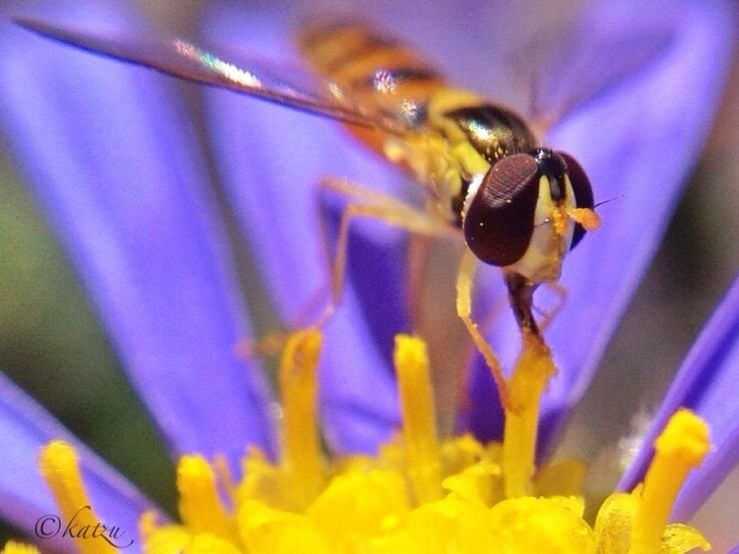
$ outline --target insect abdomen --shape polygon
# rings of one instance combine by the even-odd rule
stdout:
[[[437,71],[407,46],[392,38],[382,35],[375,30],[351,23],[329,24],[313,25],[301,32],[298,37],[298,46],[316,72],[327,80],[335,82],[357,105],[386,113],[396,112],[415,113],[407,108],[410,103],[415,104],[417,117],[422,118],[426,102],[437,89],[445,85]]]

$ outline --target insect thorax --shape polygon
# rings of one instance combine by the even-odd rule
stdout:
[[[457,226],[461,226],[463,205],[470,182],[486,173],[497,160],[509,155],[527,151],[535,147],[535,137],[523,119],[509,109],[489,102],[467,91],[445,88],[435,93],[427,103],[425,124],[416,136],[405,139],[389,139],[385,146],[385,153],[392,160],[408,166],[414,174],[417,180],[426,186],[443,218]]]

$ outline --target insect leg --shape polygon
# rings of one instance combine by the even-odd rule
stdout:
[[[464,372],[458,388],[457,395],[460,403],[463,407],[469,405],[469,399],[468,395],[472,376],[472,363],[474,355],[479,351],[474,343],[471,343],[465,354]],[[486,311],[477,327],[482,330],[483,335],[487,334],[496,320],[507,307],[509,303],[505,295],[501,295]]]
[[[408,273],[407,280],[408,294],[407,305],[413,327],[418,322],[420,309],[419,298],[423,284],[425,268],[427,262],[431,240],[446,231],[443,225],[439,225],[439,232],[433,233],[421,233],[410,231],[410,241],[408,249]],[[430,215],[406,204],[393,197],[345,180],[341,180],[326,178],[319,183],[320,187],[350,198],[367,201],[371,203],[398,207],[402,209],[412,209],[417,216],[432,220],[436,225],[436,220]],[[329,234],[324,232],[324,238]]]
[[[344,286],[350,223],[354,218],[366,218],[380,220],[391,226],[404,229],[413,234],[427,237],[443,235],[449,231],[446,225],[430,215],[393,197],[341,179],[325,178],[318,183],[318,189],[329,190],[353,201],[344,208],[341,218],[336,251],[329,270],[330,279],[328,304],[316,318],[311,318],[319,301],[325,301],[326,288],[322,287],[313,293],[290,327],[323,326],[332,316],[340,302]],[[239,346],[239,352],[250,357],[271,357],[278,354],[290,334],[290,330],[277,330],[257,340],[242,341]],[[328,233],[324,224],[322,233],[324,242],[328,242]]]
[[[340,302],[344,287],[348,250],[349,231],[352,220],[362,218],[379,220],[390,226],[403,229],[412,234],[430,237],[441,236],[448,231],[447,226],[432,216],[393,197],[372,191],[347,182],[326,179],[321,186],[351,197],[363,200],[363,202],[352,202],[345,207],[341,217],[337,244],[331,272],[331,301],[319,318],[317,323],[320,327],[332,316]]]
[[[475,273],[478,261],[474,254],[466,248],[463,253],[457,278],[457,313],[462,320],[478,350],[483,357],[490,370],[498,390],[501,402],[505,409],[508,405],[508,387],[503,373],[501,364],[490,345],[482,335],[471,316],[472,291]]]
[[[557,297],[556,304],[551,309],[544,311],[536,310],[542,313],[543,317],[539,325],[542,331],[543,332],[551,323],[562,308],[567,300],[568,294],[567,288],[558,282],[547,282],[543,284],[548,287]]]
[[[426,281],[427,267],[430,251],[432,238],[427,236],[411,235],[409,240],[407,260],[408,265],[407,280],[407,294],[406,303],[412,329],[416,329],[420,326],[422,306],[421,298],[422,298],[424,285]]]
[[[533,306],[533,294],[537,286],[521,275],[514,272],[504,272],[504,278],[508,291],[510,304],[515,318],[521,331],[525,333],[533,334],[534,336],[541,337],[541,332],[532,312]]]

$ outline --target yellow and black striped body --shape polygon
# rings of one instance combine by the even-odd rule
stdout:
[[[439,214],[452,225],[460,226],[465,198],[470,184],[488,171],[493,163],[503,157],[532,149],[536,146],[535,138],[525,121],[512,111],[490,102],[473,93],[449,86],[439,73],[409,47],[368,27],[352,24],[315,25],[298,36],[299,47],[315,72],[328,81],[336,84],[349,102],[366,112],[391,116],[409,128],[410,132],[401,136],[385,135],[374,131],[352,126],[351,131],[368,145],[392,161],[409,169],[416,180],[425,186]]]

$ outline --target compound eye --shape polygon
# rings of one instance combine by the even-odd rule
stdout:
[[[534,218],[539,189],[539,173],[537,161],[529,154],[517,154],[503,158],[493,165],[484,177],[476,191],[470,191],[474,196],[468,200],[468,206],[464,214],[463,229],[467,245],[482,262],[497,266],[505,266],[515,263],[525,254],[534,231]]]
[[[584,208],[593,209],[594,205],[594,196],[590,182],[582,166],[572,157],[565,153],[557,152],[565,161],[567,168],[567,173],[569,177],[575,197],[576,208]],[[570,249],[574,249],[583,237],[586,231],[579,223],[575,223],[572,240]]]

